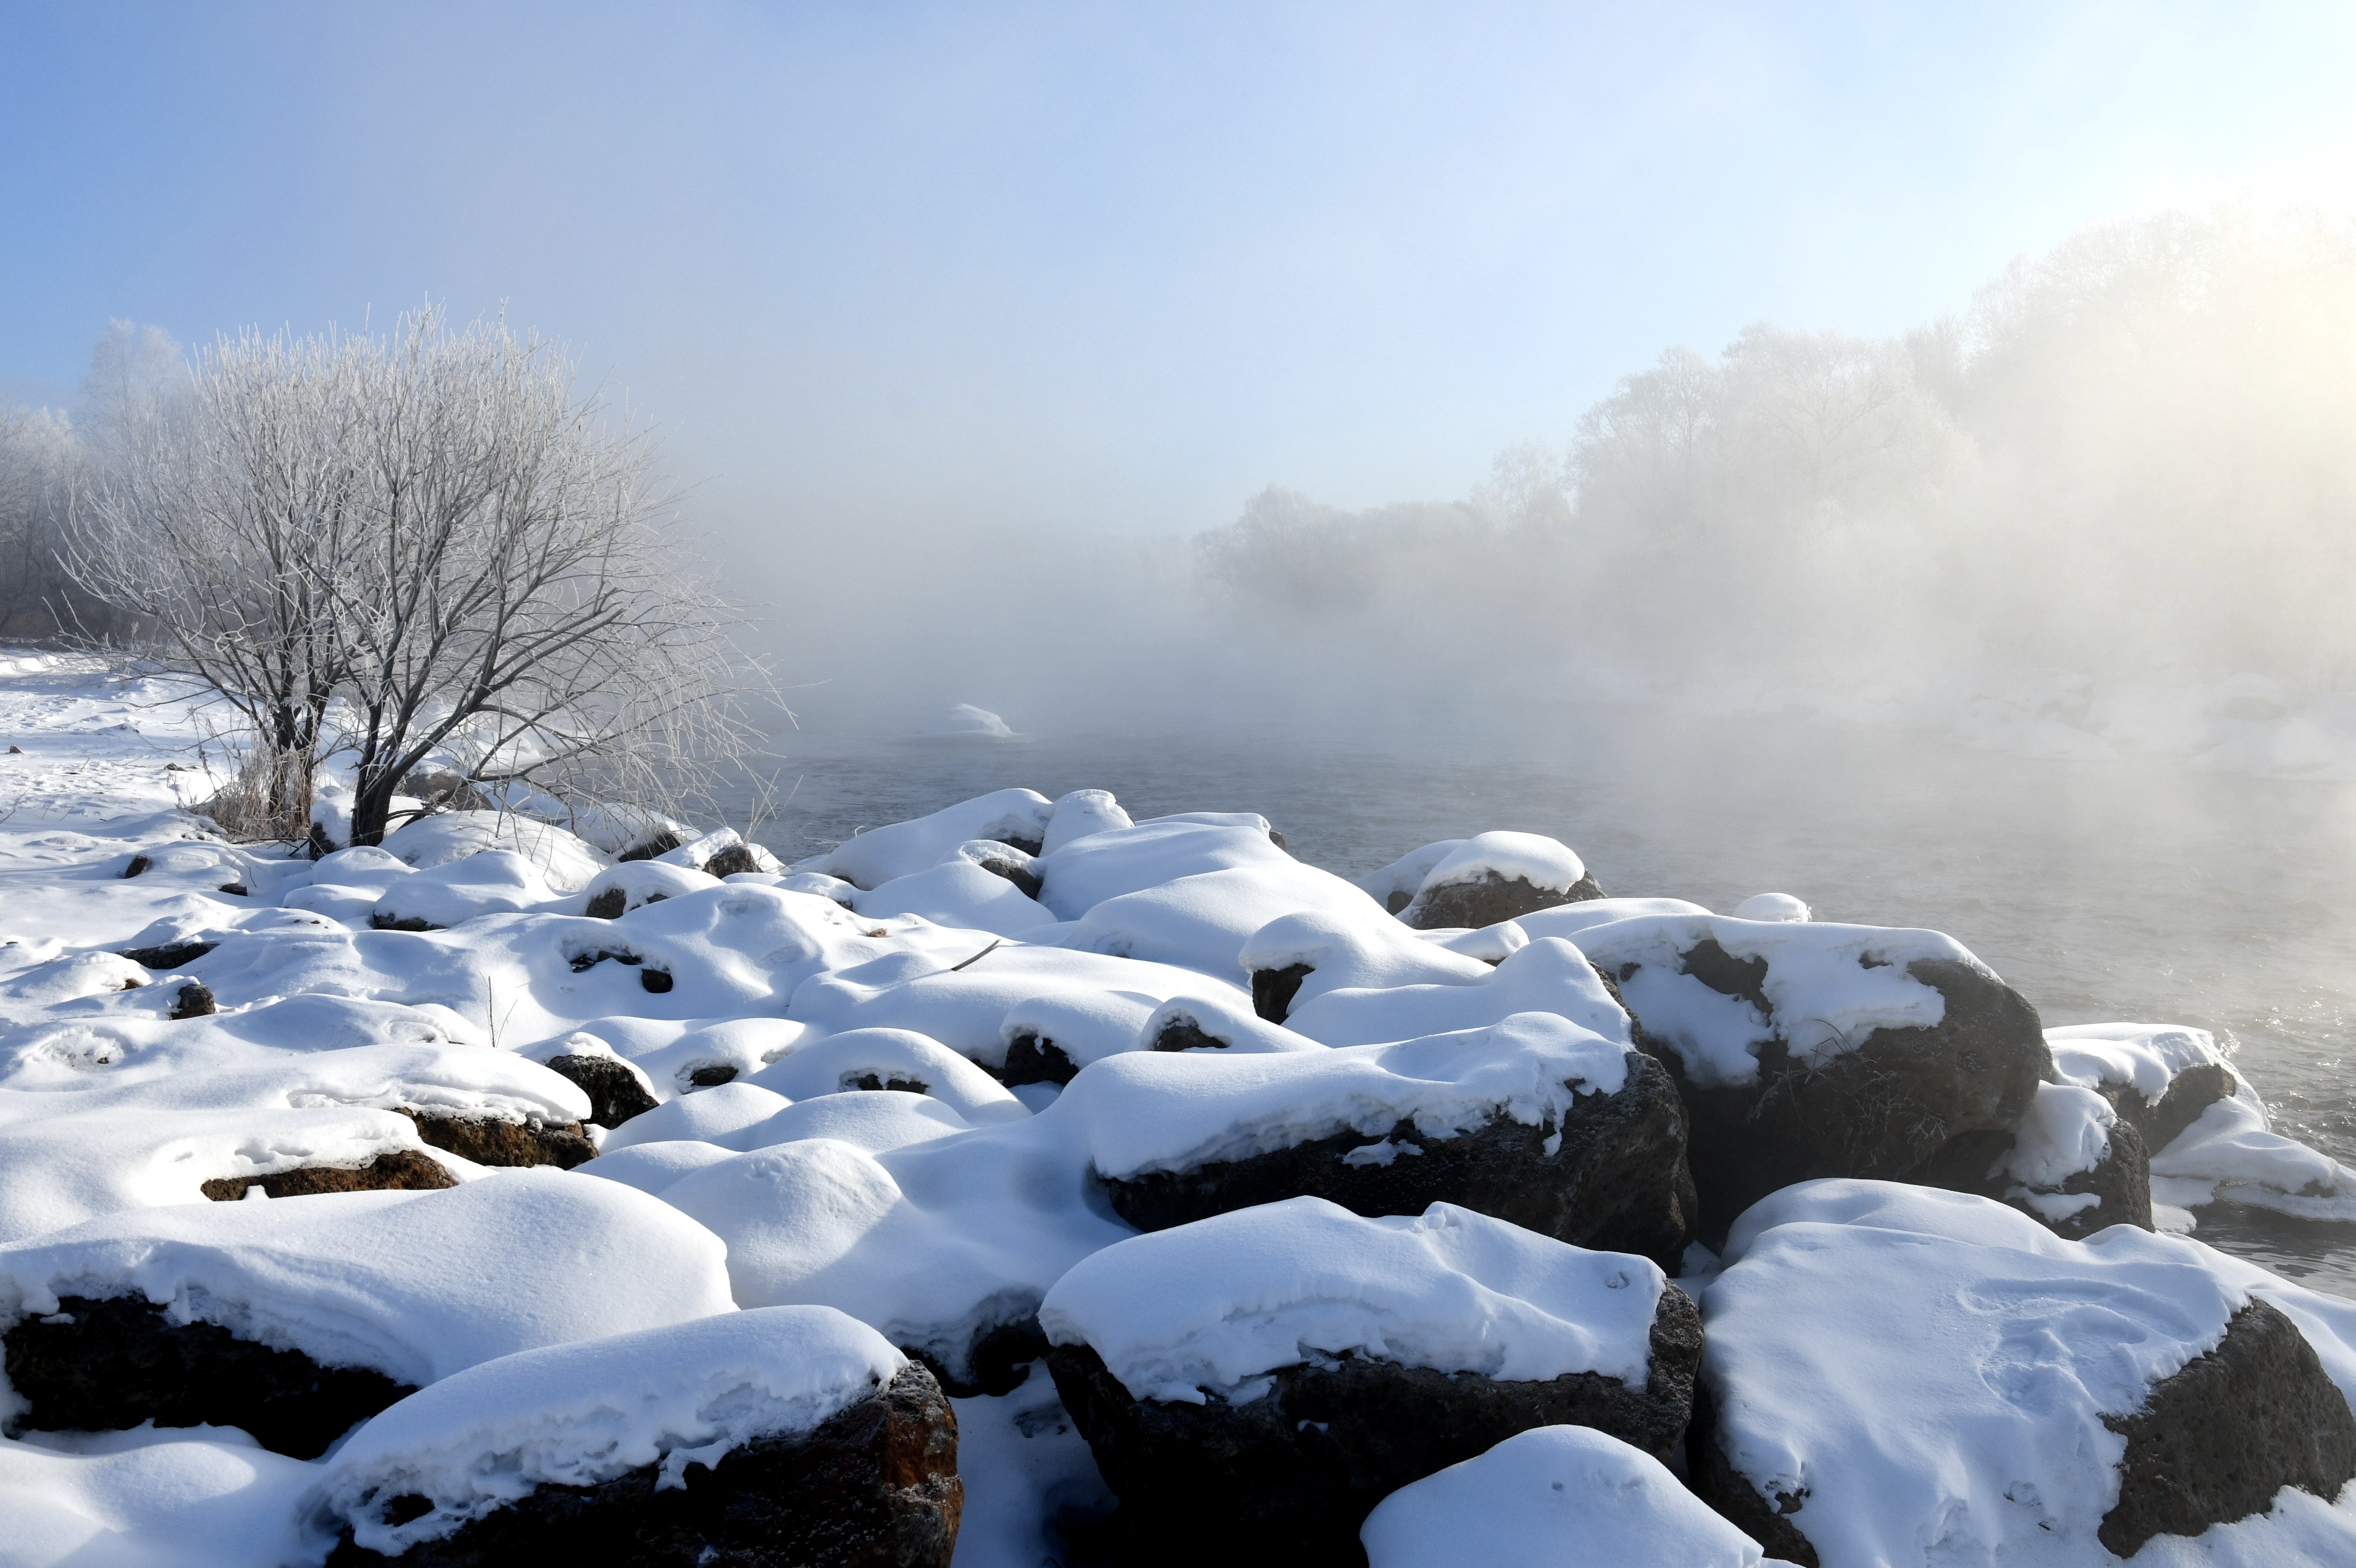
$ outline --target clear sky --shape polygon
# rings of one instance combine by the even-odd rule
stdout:
[[[109,316],[155,323],[190,342],[243,325],[348,325],[432,296],[559,336],[659,420],[714,513],[733,526],[1022,520],[1166,531],[1217,525],[1270,480],[1345,505],[1463,495],[1503,444],[1565,436],[1580,409],[1673,341],[1715,349],[1749,321],[1889,332],[1959,307],[2004,262],[2099,219],[2237,196],[2356,205],[2356,6],[2229,4],[1739,5],[132,5],[0,3],[0,397],[65,396]]]

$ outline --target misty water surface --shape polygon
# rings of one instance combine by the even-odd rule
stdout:
[[[1722,911],[1759,891],[1796,893],[1826,920],[1937,928],[1956,935],[2029,997],[2050,1025],[2126,1019],[2214,1029],[2266,1098],[2282,1129],[2356,1164],[2356,1109],[2346,1065],[2356,1019],[2356,787],[2190,773],[2172,758],[2086,764],[1977,752],[1906,733],[1739,720],[1665,722],[1610,712],[1561,710],[1504,731],[1437,712],[1398,716],[1398,741],[1290,726],[1159,733],[1055,734],[1019,742],[937,741],[810,730],[781,740],[780,791],[792,796],[759,836],[788,859],[812,854],[852,834],[1002,786],[1110,788],[1137,817],[1183,810],[1254,810],[1271,819],[1301,859],[1354,878],[1430,840],[1503,827],[1552,835],[1578,848],[1609,893],[1678,895]],[[2310,1284],[2356,1296],[2356,1225],[2318,1224],[2215,1205],[2201,1214],[2201,1237]]]

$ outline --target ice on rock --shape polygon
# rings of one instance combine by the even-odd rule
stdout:
[[[0,1320],[58,1312],[59,1297],[143,1296],[177,1322],[209,1321],[265,1346],[300,1350],[323,1365],[371,1367],[400,1381],[422,1386],[480,1361],[528,1348],[616,1334],[731,1310],[723,1249],[713,1236],[669,1206],[627,1188],[537,1168],[509,1171],[439,1192],[359,1191],[260,1201],[209,1203],[120,1212],[0,1250]]]
[[[1383,920],[1380,911],[1354,886],[1336,876],[1288,859],[1182,877],[1155,887],[1107,899],[1054,933],[1052,940],[1060,946],[1181,965],[1234,984],[1243,977],[1242,952],[1269,923],[1311,912],[1329,914],[1344,924],[1373,927]]]
[[[901,1089],[935,1099],[968,1125],[1023,1119],[1029,1114],[1007,1090],[970,1061],[926,1036],[905,1029],[871,1028],[806,1040],[789,1047],[749,1081],[798,1102],[851,1092]]]
[[[1587,1427],[1560,1425],[1535,1428],[1395,1492],[1376,1507],[1360,1531],[1370,1568],[1448,1568],[1472,1563],[1485,1568],[1761,1568],[1762,1548],[1697,1499],[1659,1460],[1616,1437]]]
[[[1202,1404],[1209,1392],[1247,1403],[1262,1374],[1308,1360],[1352,1354],[1420,1368],[1526,1382],[1591,1371],[1635,1384],[1644,1380],[1665,1276],[1652,1263],[1633,1255],[1584,1251],[1451,1204],[1434,1203],[1421,1217],[1366,1219],[1319,1199],[1303,1197],[1252,1208],[1119,1243],[1077,1264],[1045,1295],[1039,1318],[1052,1344],[1087,1344],[1134,1398]]]
[[[751,1147],[741,1136],[786,1107],[792,1102],[773,1091],[747,1082],[732,1082],[676,1097],[650,1111],[645,1112],[608,1133],[600,1153],[618,1152],[638,1145],[677,1140],[695,1140],[737,1150]]]
[[[1090,788],[1073,791],[1057,799],[1052,807],[1040,854],[1051,854],[1066,844],[1097,832],[1133,827],[1133,821],[1109,791]]]
[[[1632,1043],[1627,1013],[1612,998],[1586,956],[1568,941],[1551,938],[1528,943],[1493,966],[1474,962],[1474,973],[1457,982],[1330,989],[1296,1001],[1285,1019],[1287,1029],[1331,1046],[1353,1046],[1482,1027],[1526,1011],[1557,1013],[1600,1036],[1625,1044]]]
[[[854,898],[853,906],[860,914],[877,917],[916,915],[938,924],[1012,936],[1055,925],[1055,917],[1008,880],[954,852],[937,866],[888,881]]]
[[[2102,1420],[2137,1411],[2152,1386],[2218,1345],[2236,1310],[2259,1296],[2290,1315],[2345,1391],[2356,1307],[2299,1289],[2190,1241],[2119,1225],[2072,1243],[2018,1211],[1985,1199],[1896,1183],[1829,1179],[1792,1186],[1751,1207],[1732,1227],[1723,1272],[1705,1295],[1704,1375],[1716,1408],[1715,1454],[1761,1497],[1800,1499],[1787,1518],[1830,1567],[1977,1560],[2089,1565],[2115,1561],[2096,1538],[2104,1515],[2121,1497],[2117,1467],[2127,1440]],[[2162,1537],[2145,1554],[2165,1563],[2270,1560],[2233,1550],[2212,1555],[2201,1543]],[[2333,1516],[2337,1553],[2356,1553],[2356,1514],[2292,1503],[2289,1514]],[[2265,1533],[2267,1520],[2222,1528]]]
[[[1930,931],[1811,923],[1747,921],[1725,917],[1656,915],[1612,922],[1575,933],[1570,938],[1586,955],[1614,975],[1631,1009],[1653,1036],[1676,1053],[1689,1079],[1700,1086],[1751,1083],[1758,1079],[1758,1050],[1780,1032],[1797,1060],[1815,1066],[1858,1047],[1878,1029],[1932,1028],[1945,1016],[1941,992],[1908,975],[1908,965],[1919,960],[1952,961],[1987,974],[1986,966],[1952,937]],[[1766,965],[1758,987],[1772,1009],[1772,1018],[1744,997],[1714,988],[1687,970],[1687,955],[1707,941],[1738,962],[1761,961]]]
[[[1163,885],[1181,878],[1240,867],[1292,863],[1289,855],[1275,845],[1265,829],[1228,820],[1204,821],[1174,816],[1089,833],[1040,857],[1033,869],[1043,880],[1039,901],[1060,920],[1076,920],[1107,900]]]
[[[793,870],[817,872],[841,879],[865,891],[933,867],[959,844],[971,839],[999,839],[1035,846],[1043,840],[1054,805],[1045,797],[1027,789],[1007,789],[969,800],[922,817],[862,832],[827,852],[796,863]]]
[[[758,1438],[807,1433],[889,1382],[907,1360],[873,1329],[824,1307],[780,1307],[724,1314],[596,1339],[529,1349],[481,1362],[403,1399],[374,1417],[326,1465],[312,1498],[324,1524],[350,1526],[357,1546],[392,1555],[437,1539],[543,1486],[584,1488],[657,1465],[657,1487],[680,1486],[688,1465],[714,1466],[730,1452]]]
[[[1460,1136],[1501,1115],[1532,1126],[1558,1123],[1579,1095],[1616,1093],[1627,1083],[1627,1047],[1554,1014],[1526,1012],[1483,1028],[1384,1045],[1266,1053],[1139,1051],[1105,1059],[1074,1080],[1041,1122],[1077,1129],[1092,1169],[1112,1180],[1242,1158],[1353,1130],[1378,1138],[1404,1121],[1435,1139]]]

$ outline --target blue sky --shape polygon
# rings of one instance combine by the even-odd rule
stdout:
[[[1966,5],[39,5],[0,2],[0,396],[65,396],[109,316],[156,323],[187,342],[241,326],[379,321],[430,294],[466,315],[494,308],[559,338],[661,422],[712,516],[731,528],[1044,520],[1083,528],[1191,530],[1231,518],[1245,495],[1274,480],[1345,505],[1462,494],[1509,442],[1562,439],[1583,407],[1672,342],[1715,349],[1749,321],[1888,332],[1959,307],[2003,262],[2104,219],[2233,197],[2356,205],[2356,7],[2042,3]]]

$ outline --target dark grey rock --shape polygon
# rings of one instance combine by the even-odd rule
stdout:
[[[1034,855],[1003,840],[977,841],[964,850],[965,854],[982,869],[1011,882],[1027,897],[1037,900],[1043,882],[1033,865]]]
[[[2255,1298],[2233,1317],[2219,1346],[2155,1385],[2142,1408],[2129,1416],[2104,1418],[2107,1426],[2126,1437],[2119,1498],[2097,1532],[2104,1546],[2120,1557],[2130,1557],[2156,1534],[2198,1536],[2211,1526],[2265,1512],[2281,1488],[2293,1486],[2330,1501],[2356,1473],[2356,1416],[2294,1323],[2276,1307]]]
[[[1477,880],[1452,883],[1427,891],[1411,923],[1418,929],[1433,930],[1492,925],[1544,909],[1605,897],[1591,873],[1585,874],[1569,888],[1540,888],[1521,878],[1505,879],[1489,872]],[[1401,911],[1413,901],[1411,898],[1398,906]]]
[[[586,903],[584,913],[587,917],[611,920],[619,918],[626,911],[626,892],[619,887],[613,887],[593,895]]]
[[[2001,981],[1962,961],[1914,960],[1907,974],[1943,995],[1945,1013],[1936,1027],[1876,1029],[1854,1049],[1816,1068],[1796,1059],[1780,1036],[1761,1048],[1759,1079],[1751,1084],[1697,1086],[1686,1077],[1676,1053],[1639,1033],[1638,1043],[1660,1057],[1675,1075],[1691,1123],[1689,1157],[1706,1237],[1719,1236],[1743,1209],[1770,1192],[1803,1180],[1829,1177],[1912,1180],[1953,1138],[1966,1133],[2007,1132],[2019,1121],[2051,1065],[2036,1010]],[[1709,940],[1683,956],[1684,971],[1725,994],[1742,997],[1773,1019],[1763,991],[1764,960],[1737,961]]]
[[[1355,1531],[1376,1502],[1398,1488],[1483,1452],[1517,1433],[1556,1424],[1600,1429],[1666,1461],[1682,1439],[1689,1417],[1702,1345],[1700,1317],[1689,1298],[1669,1285],[1655,1313],[1648,1375],[1640,1388],[1593,1372],[1519,1383],[1357,1358],[1279,1369],[1269,1392],[1242,1405],[1214,1396],[1201,1405],[1135,1400],[1087,1345],[1056,1346],[1047,1360],[1066,1410],[1089,1445],[1106,1483],[1121,1499],[1116,1557],[1127,1561],[1363,1563]]]
[[[2054,1192],[2064,1196],[2092,1194],[2102,1201],[2057,1219],[2048,1216],[2025,1199],[2012,1194],[2021,1185],[2008,1176],[1990,1176],[1989,1171],[2012,1146],[2009,1133],[1965,1134],[1954,1138],[1909,1179],[1920,1184],[1974,1193],[2004,1202],[2032,1217],[2066,1239],[2079,1240],[2115,1224],[2129,1224],[2147,1231],[2154,1229],[2148,1156],[2143,1136],[2125,1116],[2112,1125],[2109,1154],[2091,1170],[2072,1172]]]
[[[1080,1069],[1055,1041],[1026,1032],[1016,1036],[1009,1044],[1005,1064],[997,1072],[1000,1081],[1011,1087],[1033,1083],[1068,1083]]]
[[[1502,1115],[1457,1138],[1432,1138],[1403,1121],[1387,1136],[1420,1153],[1399,1152],[1387,1164],[1344,1162],[1346,1154],[1378,1140],[1354,1131],[1238,1159],[1103,1182],[1115,1212],[1142,1231],[1157,1231],[1252,1206],[1304,1195],[1323,1198],[1365,1216],[1419,1214],[1433,1201],[1449,1201],[1579,1246],[1641,1253],[1675,1273],[1691,1232],[1696,1200],[1686,1161],[1687,1123],[1674,1083],[1661,1063],[1640,1052],[1628,1053],[1628,1081],[1616,1094],[1580,1093],[1562,1125],[1527,1125]],[[1561,1142],[1550,1155],[1545,1146],[1559,1131]]]
[[[189,939],[150,946],[123,950],[120,955],[152,970],[167,970],[178,967],[203,956],[219,946],[215,940]]]
[[[739,1074],[736,1066],[729,1063],[703,1063],[692,1067],[686,1072],[686,1086],[691,1090],[708,1089],[734,1082]]]
[[[681,847],[687,841],[676,831],[667,828],[658,831],[624,849],[616,859],[621,862],[648,860]]]
[[[706,873],[718,879],[736,874],[759,871],[759,863],[751,848],[740,842],[724,848],[708,859],[701,869]]]
[[[123,879],[126,880],[138,877],[149,869],[152,865],[151,858],[144,853],[136,853],[129,858],[124,869],[121,874]]]
[[[809,1434],[763,1437],[726,1454],[714,1466],[688,1465],[682,1487],[658,1488],[659,1464],[587,1488],[544,1486],[436,1541],[420,1542],[394,1560],[357,1546],[348,1527],[327,1562],[334,1568],[397,1562],[406,1568],[513,1568],[541,1563],[611,1564],[638,1568],[948,1568],[962,1511],[955,1413],[923,1366],[909,1366],[884,1388],[832,1416]],[[375,1502],[389,1522],[419,1517],[422,1500],[394,1496]]]
[[[218,1010],[217,998],[202,979],[190,978],[179,985],[167,1013],[168,1019],[181,1020],[214,1015]]]
[[[588,1121],[609,1130],[655,1107],[658,1103],[628,1065],[606,1057],[564,1054],[549,1059],[548,1067],[583,1090],[593,1104]]]
[[[1304,981],[1312,970],[1309,965],[1296,964],[1274,970],[1257,970],[1249,972],[1255,1014],[1265,1021],[1281,1024]]]
[[[40,1430],[122,1431],[152,1420],[160,1428],[213,1424],[241,1427],[263,1446],[299,1458],[315,1458],[352,1425],[415,1391],[370,1368],[323,1366],[299,1351],[273,1349],[240,1339],[217,1324],[172,1324],[161,1306],[137,1296],[62,1298],[58,1315],[22,1320],[5,1334],[5,1367],[10,1385],[28,1403],[17,1424]]]

